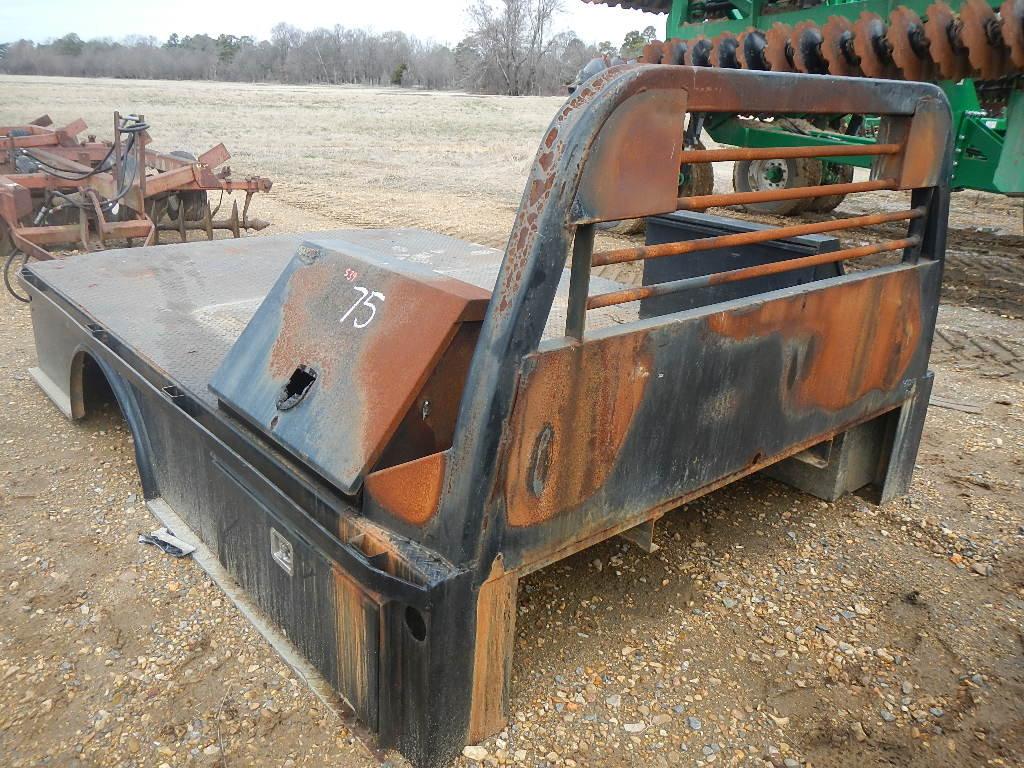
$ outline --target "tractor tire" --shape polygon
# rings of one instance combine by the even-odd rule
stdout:
[[[853,166],[830,163],[823,163],[821,184],[844,183],[853,182],[854,172]],[[845,198],[846,194],[838,194],[815,197],[807,208],[808,211],[823,213],[831,212],[841,204]]]
[[[712,163],[695,163],[687,165],[686,180],[678,187],[678,197],[689,197],[713,194],[715,178]],[[704,145],[699,142],[690,148],[701,150],[705,149]]]
[[[734,166],[733,179],[734,190],[738,193],[760,191],[788,189],[800,187],[815,186],[821,183],[822,164],[816,159],[792,159],[737,161]],[[749,211],[755,213],[779,215],[791,215],[803,210],[809,203],[804,199],[795,199],[746,204],[744,207]]]
[[[853,181],[853,167],[851,166],[817,160],[808,160],[820,165],[821,177],[820,184],[848,183]],[[845,195],[825,195],[805,201],[799,210],[813,212],[824,213],[832,211],[845,199]],[[819,129],[813,123],[805,119],[792,118],[781,122],[781,125],[794,133],[807,134]]]

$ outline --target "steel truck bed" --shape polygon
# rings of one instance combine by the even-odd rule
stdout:
[[[81,418],[100,379],[107,381],[132,431],[145,495],[173,508],[386,745],[396,745],[417,765],[443,765],[469,743],[501,729],[506,721],[517,584],[520,576],[620,532],[650,550],[654,522],[675,506],[767,466],[780,478],[826,498],[857,489],[884,500],[907,490],[932,382],[927,366],[940,285],[946,216],[949,110],[933,86],[857,80],[833,92],[828,78],[653,66],[615,67],[584,85],[557,115],[542,141],[505,253],[415,230],[331,232],[109,252],[26,266],[39,361],[33,377],[67,416]],[[744,203],[743,194],[678,198],[679,166],[730,159],[729,150],[683,150],[682,135],[693,115],[742,107],[756,113],[867,112],[883,116],[878,143],[856,151],[875,157],[872,179],[850,191],[905,190],[910,199],[879,213],[778,228],[691,220],[703,234],[614,250],[594,251],[597,222]],[[666,258],[641,286],[622,285],[590,274],[595,266]],[[806,235],[847,231],[885,223],[906,227],[899,237],[850,246]],[[810,187],[780,194],[821,195]]]

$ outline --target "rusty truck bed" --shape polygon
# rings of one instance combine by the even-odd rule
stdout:
[[[131,429],[145,497],[174,510],[379,738],[422,766],[446,766],[463,748],[507,724],[518,582],[523,575],[618,533],[651,552],[656,520],[687,501],[760,470],[824,499],[855,491],[880,502],[907,492],[933,380],[928,365],[944,257],[951,145],[949,105],[936,87],[920,84],[798,75],[646,65],[613,67],[581,85],[543,136],[504,252],[416,230],[347,231],[165,246],[28,265],[19,273],[30,294],[39,363],[33,377],[70,418],[81,418],[107,385]],[[686,194],[688,176],[701,164],[782,156],[781,162],[820,163],[821,146],[705,150],[696,145],[706,113],[810,118],[841,129],[848,115],[880,115],[877,140],[827,152],[871,158],[871,179],[840,185],[816,184],[734,194]],[[895,190],[889,210],[776,227],[735,222],[695,212],[772,200],[814,201],[839,190],[852,195]],[[603,222],[651,217],[645,244],[598,250],[595,228]],[[592,274],[593,267],[643,260],[644,285],[626,287]]]

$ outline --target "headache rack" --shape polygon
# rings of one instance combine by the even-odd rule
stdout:
[[[931,386],[928,358],[938,304],[948,203],[949,111],[942,93],[931,85],[740,71],[645,65],[611,68],[583,85],[559,111],[541,141],[505,252],[413,230],[367,230],[161,246],[124,259],[115,251],[54,264],[31,264],[20,273],[30,291],[40,364],[32,375],[70,417],[84,416],[92,381],[106,377],[132,430],[146,497],[154,508],[176,510],[378,736],[421,766],[445,765],[463,748],[505,727],[519,577],[618,533],[652,551],[655,520],[687,501],[761,469],[825,499],[855,490],[882,502],[908,490]],[[882,116],[877,143],[856,151],[873,159],[870,179],[843,185],[846,193],[886,192],[866,214],[776,228],[692,212],[750,203],[751,194],[679,196],[689,166],[750,156],[752,150],[684,149],[684,134],[713,112],[786,115],[869,113]],[[647,246],[594,249],[598,223],[649,216]],[[616,264],[643,260],[643,286],[610,279]],[[822,147],[792,147],[787,158],[821,157]],[[819,196],[822,188],[770,191],[771,195]]]

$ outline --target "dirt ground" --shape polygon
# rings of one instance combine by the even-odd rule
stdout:
[[[527,577],[520,590],[510,727],[484,744],[487,764],[594,766],[736,765],[815,766],[1014,766],[1024,764],[1024,247],[1021,201],[966,191],[953,197],[945,291],[933,356],[935,391],[910,497],[878,508],[852,497],[829,505],[757,476],[666,515],[656,532],[660,551],[648,556],[616,539]],[[37,389],[25,371],[35,361],[29,310],[4,296],[0,301],[0,749],[9,766],[344,766],[403,765],[401,757],[378,753],[357,727],[326,710],[193,562],[170,559],[135,539],[158,525],[143,505],[128,432],[115,411],[69,424]],[[145,113],[157,147],[198,152],[221,140],[233,151],[235,172],[268,174],[276,185],[253,209],[274,223],[266,234],[353,226],[417,226],[503,247],[538,138],[561,101],[365,89],[0,77],[0,123],[22,122],[48,111],[58,124],[80,116],[106,138],[113,110]],[[896,197],[882,194],[850,200],[839,210],[852,213],[896,206]],[[717,190],[730,188],[726,168]]]

